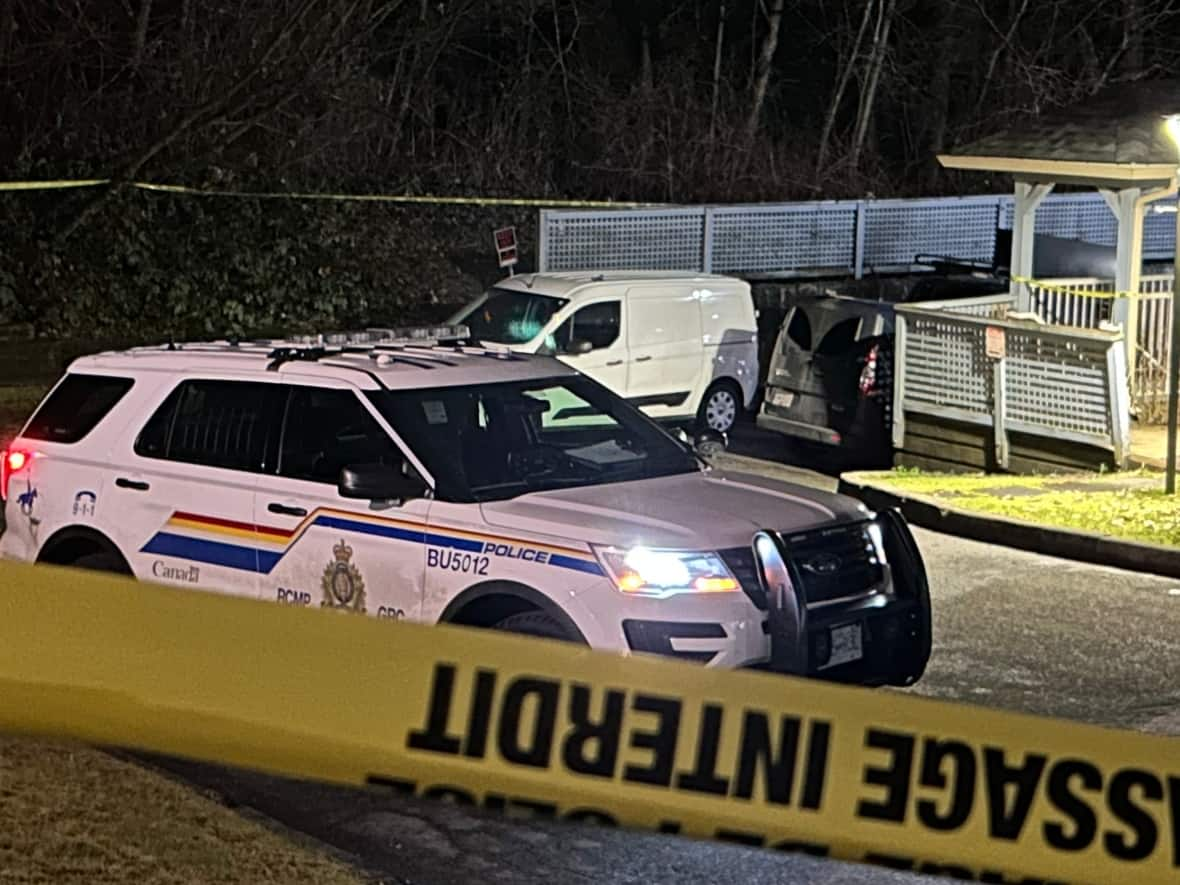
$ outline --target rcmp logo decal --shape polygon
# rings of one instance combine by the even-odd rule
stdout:
[[[364,582],[358,567],[350,561],[354,550],[343,540],[333,547],[334,559],[325,567],[322,579],[323,598],[321,607],[333,608],[365,613],[364,598]]]

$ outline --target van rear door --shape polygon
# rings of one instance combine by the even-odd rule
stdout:
[[[630,362],[628,375],[627,398],[654,417],[678,417],[685,414],[690,396],[696,386],[703,362],[702,325],[698,301],[692,287],[653,286],[632,288],[627,293],[628,314],[627,329]]]
[[[828,443],[840,443],[848,435],[862,436],[865,431],[860,384],[865,365],[874,347],[890,349],[891,324],[876,306],[858,304],[850,299],[829,298],[798,303],[787,318],[771,362],[763,411],[770,420],[765,424],[798,436]]]

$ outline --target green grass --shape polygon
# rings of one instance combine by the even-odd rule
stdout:
[[[910,470],[861,475],[865,481],[892,490],[931,497],[957,509],[1001,516],[1040,524],[1167,546],[1180,546],[1180,495],[1168,496],[1163,493],[1163,474],[1141,471],[1107,474],[1034,476],[937,474]],[[1126,487],[1111,490],[1112,484]]]
[[[1005,498],[985,494],[969,495],[954,500],[956,507],[1044,524],[1168,546],[1180,546],[1180,500],[1175,496],[1166,496],[1162,489],[1131,489],[1116,491],[1051,491],[1041,495]]]
[[[286,839],[278,832],[240,816],[218,802],[147,769],[81,745],[0,736],[0,882],[45,885],[60,883],[163,885],[361,885],[370,880],[331,857]]]

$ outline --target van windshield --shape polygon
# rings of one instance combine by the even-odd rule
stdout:
[[[437,481],[437,495],[444,500],[467,502],[501,500],[532,492],[644,479],[699,471],[699,463],[690,450],[621,398],[584,376],[575,376],[427,389],[369,392],[370,399]]]
[[[493,287],[469,309],[454,317],[453,322],[467,325],[475,339],[494,343],[511,345],[525,343],[534,339],[557,311],[567,304],[569,300],[546,295],[503,288]]]

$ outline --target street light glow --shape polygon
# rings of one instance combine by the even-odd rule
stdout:
[[[1180,148],[1180,114],[1169,114],[1164,119],[1164,123],[1166,131],[1174,143]]]

